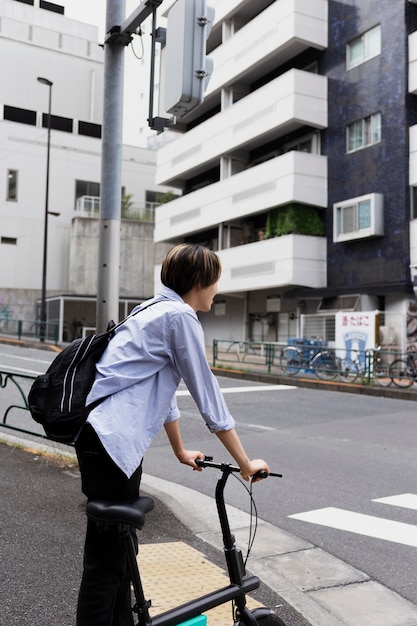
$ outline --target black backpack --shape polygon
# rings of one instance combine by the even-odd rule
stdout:
[[[123,324],[130,316],[117,325],[110,321],[106,332],[74,340],[71,344],[64,348],[52,362],[45,374],[37,376],[28,395],[28,406],[33,419],[42,425],[48,438],[54,441],[62,443],[73,443],[85,422],[90,411],[105,398],[99,400],[86,408],[86,399],[95,379],[96,369],[96,364],[107,347],[117,328]],[[153,302],[139,310],[141,311],[155,303]]]

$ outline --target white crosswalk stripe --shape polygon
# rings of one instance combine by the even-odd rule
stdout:
[[[349,532],[413,547],[417,547],[417,525],[405,523],[333,507],[318,509],[287,516],[294,519],[335,529]],[[398,495],[372,500],[377,503],[417,510],[417,494],[400,494]]]
[[[221,388],[222,394],[229,394],[234,393],[234,394],[254,392],[277,391],[281,391],[295,389],[295,386],[278,384],[280,385],[251,386],[239,387],[229,387]],[[181,389],[176,392],[176,396],[189,396],[190,394],[187,389]]]
[[[385,497],[372,500],[379,503],[391,505],[414,510],[417,510],[417,494],[405,493],[407,494],[398,494],[400,495]]]

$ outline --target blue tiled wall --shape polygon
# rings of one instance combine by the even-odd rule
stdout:
[[[417,97],[407,94],[408,62],[407,36],[417,11],[417,7],[406,1],[357,0],[354,5],[348,1],[329,1],[329,45],[320,62],[320,73],[327,75],[329,80],[329,124],[322,136],[322,152],[328,156],[328,173],[329,203],[327,224],[328,246],[328,287],[339,288],[340,292],[355,289],[359,292],[389,293],[391,286],[393,291],[400,287],[411,292],[409,265],[409,233],[410,203],[408,163],[409,150],[408,139],[410,125],[417,123]],[[333,203],[373,192],[382,193],[384,197],[384,237],[333,244],[333,228],[332,209]],[[351,153],[346,154],[346,125],[378,112],[382,114],[382,143]],[[346,70],[346,43],[378,24],[382,26],[382,54],[349,71]]]

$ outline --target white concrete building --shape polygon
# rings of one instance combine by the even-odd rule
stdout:
[[[65,17],[61,5],[39,0],[0,0],[0,174],[0,317],[3,322],[14,319],[36,320],[36,304],[41,292],[46,182],[48,101],[51,88],[51,126],[48,237],[47,296],[59,296],[59,306],[49,307],[49,318],[60,323],[60,337],[73,318],[84,319],[89,326],[94,322],[97,267],[97,214],[100,189],[102,100],[104,75],[103,50],[98,44],[97,28]],[[156,186],[154,178],[156,155],[153,151],[126,145],[123,149],[121,193],[129,197],[129,206],[123,216],[134,218],[122,223],[121,297],[135,301],[153,294],[153,207],[158,195],[169,188]],[[88,297],[89,306],[81,306],[79,300],[72,298],[72,310],[64,311],[62,294]],[[39,76],[53,83],[52,88],[37,81]]]
[[[203,242],[219,252],[224,270],[219,286],[220,295],[212,317],[204,317],[207,340],[216,337],[235,339],[283,340],[296,333],[297,304],[284,301],[284,292],[294,285],[316,288],[326,286],[326,238],[292,233],[279,239],[265,239],[269,209],[278,205],[302,205],[321,212],[327,204],[327,158],[320,153],[320,130],[327,126],[327,78],[317,74],[308,61],[302,69],[291,68],[273,77],[273,70],[309,49],[322,50],[327,46],[327,0],[290,0],[249,2],[240,0],[210,0],[215,9],[215,18],[207,48],[215,63],[203,105],[184,119],[181,128],[187,130],[158,151],[157,182],[179,186],[185,192],[182,197],[158,209],[156,217],[155,242],[189,240]],[[271,143],[288,137],[287,146],[273,156]],[[163,10],[168,10],[172,2],[168,1]],[[159,271],[157,266],[155,273],[156,282]]]
[[[214,312],[202,317],[208,343],[213,339],[286,342],[290,337],[320,337],[334,345],[336,341],[336,313],[342,310],[353,325],[366,325],[364,320],[376,315],[375,332],[356,328],[357,339],[369,348],[379,344],[391,351],[417,351],[417,325],[415,321],[417,282],[417,106],[417,2],[382,3],[377,0],[255,0],[208,0],[216,12],[206,51],[215,63],[203,104],[179,121],[175,130],[166,131],[177,138],[158,150],[157,183],[175,186],[184,194],[156,211],[155,242],[196,241],[218,251],[224,268]],[[164,0],[163,10],[166,15],[175,0]],[[338,330],[340,336],[348,335],[344,328]]]

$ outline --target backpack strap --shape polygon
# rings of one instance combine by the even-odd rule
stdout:
[[[112,338],[116,330],[131,318],[135,316],[139,313],[143,311],[157,303],[163,301],[162,299],[158,299],[151,302],[134,312],[132,312],[121,321],[117,324],[112,320],[110,320],[107,326],[106,333],[110,333],[110,338]]]

